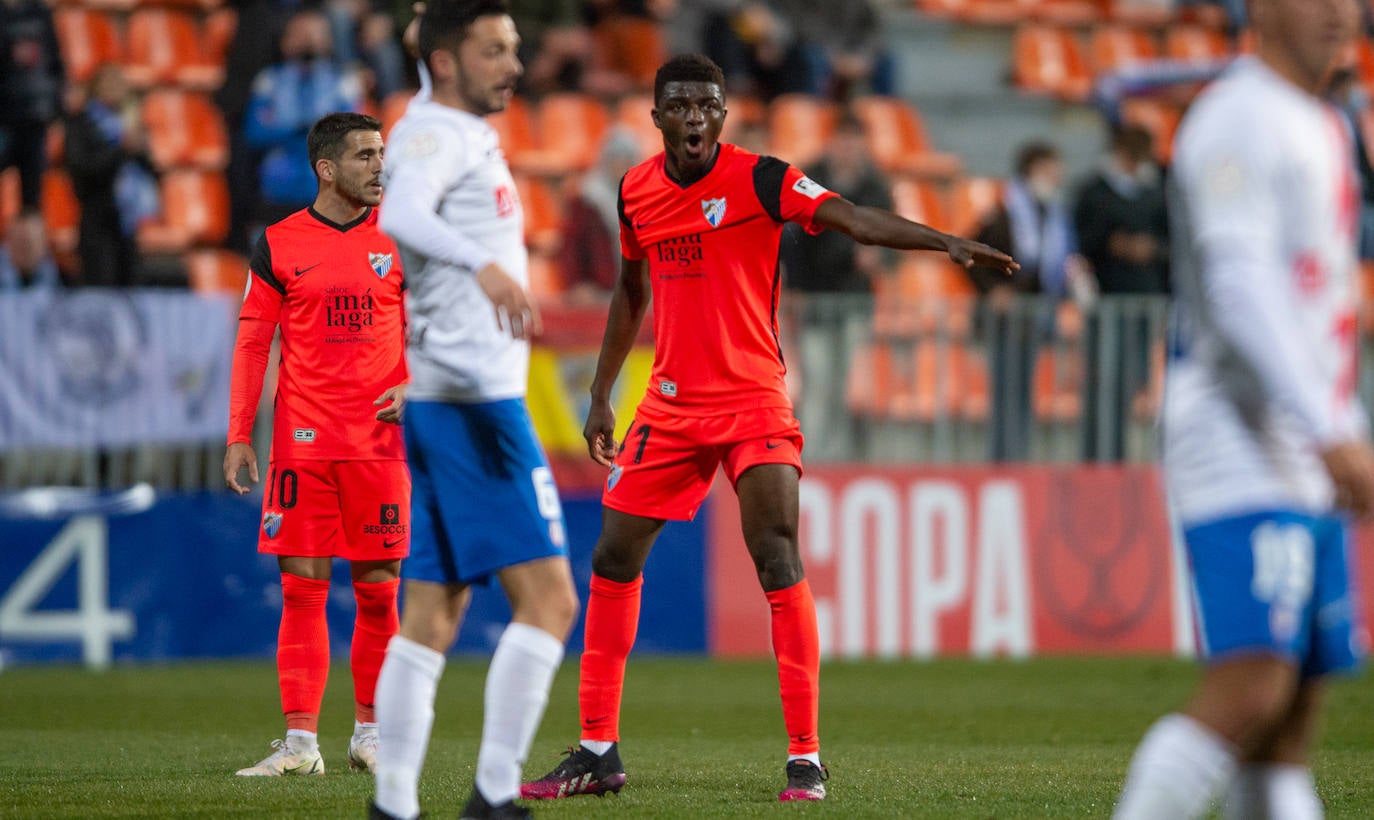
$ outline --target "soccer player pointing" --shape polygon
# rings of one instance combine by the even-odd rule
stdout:
[[[351,767],[372,770],[376,753],[374,693],[387,642],[396,631],[399,560],[407,554],[410,487],[399,426],[405,389],[403,272],[395,244],[377,230],[375,206],[380,202],[383,145],[378,120],[356,113],[327,115],[313,126],[306,140],[320,190],[312,206],[268,227],[253,254],[234,355],[228,445],[223,467],[226,484],[239,495],[249,491],[237,478],[243,467],[255,483],[260,475],[250,439],[273,334],[281,329],[281,367],[275,402],[272,444],[258,551],[278,555],[284,597],[277,658],[287,736],[271,755],[238,775],[324,774],[317,742],[317,723],[330,660],[326,614],[332,558],[349,559],[357,609],[351,656],[356,701],[354,734],[347,753]]]
[[[603,498],[603,529],[595,549],[580,682],[581,744],[552,773],[521,788],[526,798],[551,798],[618,791],[626,779],[618,754],[620,704],[625,666],[637,630],[642,567],[666,519],[691,519],[706,495],[718,465],[723,465],[738,494],[744,537],[771,609],[772,635],[789,746],[783,801],[825,798],[818,734],[819,643],[814,605],[797,547],[798,485],[802,437],[787,394],[777,324],[779,242],[784,222],[795,221],[810,231],[839,230],[866,244],[944,252],[960,264],[1015,269],[1012,258],[992,248],[933,230],[881,209],[857,206],[822,187],[783,161],[717,142],[727,113],[721,69],[704,56],[686,54],[666,62],[655,77],[653,121],[663,135],[664,152],[631,169],[622,182],[620,201],[622,263],[591,391],[592,404],[584,432],[593,458],[611,468]],[[622,447],[615,441],[611,391],[652,298],[654,307],[655,361],[651,381]]]

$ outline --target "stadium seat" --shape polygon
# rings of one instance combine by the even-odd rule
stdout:
[[[207,58],[215,64],[224,65],[227,58],[227,53],[237,29],[238,15],[234,8],[226,6],[215,10],[204,17],[203,24],[203,43]]]
[[[528,257],[529,292],[535,299],[544,301],[556,299],[562,295],[564,288],[560,272],[555,257],[551,254],[532,250]]]
[[[666,58],[666,47],[663,29],[659,23],[650,19],[628,15],[615,15],[598,23],[593,30],[595,45],[594,59],[599,67],[629,76],[637,88],[652,88],[657,70]]]
[[[1149,34],[1140,29],[1124,26],[1106,26],[1097,28],[1090,35],[1089,47],[1091,70],[1097,76],[1157,58],[1158,50]]]
[[[140,8],[129,15],[126,73],[130,82],[139,87],[171,83],[204,90],[213,90],[223,82],[224,69],[201,43],[196,18],[188,12],[158,8]]]
[[[603,136],[610,124],[610,115],[605,106],[594,96],[571,92],[549,94],[539,102],[536,119],[539,148],[526,152],[518,158],[522,171],[554,176],[585,170],[594,163],[599,152]]]
[[[1093,24],[1102,18],[1102,3],[1097,0],[1022,0],[1023,5],[1029,6],[1029,16],[1037,21],[1055,25],[1080,26]]]
[[[999,204],[1001,195],[1002,181],[996,178],[984,177],[965,177],[957,180],[952,187],[947,212],[950,232],[962,236],[970,237],[977,232],[983,221]]]
[[[612,125],[625,129],[634,135],[642,156],[647,157],[657,153],[663,149],[662,135],[653,124],[651,115],[654,105],[651,93],[639,93],[624,96],[617,102],[612,115]]]
[[[930,184],[916,181],[908,178],[897,178],[892,185],[891,194],[894,212],[907,219],[927,225],[942,231],[948,230],[948,222],[943,203],[938,190]]]
[[[182,257],[187,272],[189,288],[196,292],[208,294],[232,294],[241,296],[244,292],[248,275],[248,260],[236,253],[221,249],[202,249],[188,252]]]
[[[1367,88],[1374,87],[1374,46],[1367,37],[1360,37],[1355,40],[1353,58],[1348,62],[1352,62],[1360,78],[1362,84]]]
[[[904,101],[892,97],[868,96],[854,100],[852,107],[855,115],[862,123],[870,152],[879,166],[890,173],[911,173],[925,176],[950,177],[958,173],[962,165],[957,155],[935,151],[929,141],[919,113]]]
[[[1092,85],[1081,46],[1071,32],[1062,28],[1039,25],[1024,25],[1017,30],[1013,40],[1013,75],[1015,84],[1024,91],[1055,96],[1065,100],[1080,101],[1086,99]]]
[[[1361,288],[1360,315],[1363,332],[1367,335],[1374,336],[1374,261],[1362,259],[1360,271]]]
[[[934,254],[909,254],[904,256],[892,274],[874,282],[874,309],[873,328],[876,335],[889,337],[928,336],[965,338],[970,330],[974,296],[972,284],[963,270]]]
[[[556,252],[561,241],[563,217],[561,199],[545,180],[523,173],[514,176],[524,216],[525,241],[533,250],[541,253],[552,254]]]
[[[69,80],[76,83],[86,83],[102,63],[119,62],[123,56],[123,44],[114,19],[108,14],[84,8],[65,7],[57,10],[54,15],[54,23],[63,62],[67,68]]]
[[[1194,61],[1208,61],[1225,57],[1231,53],[1231,48],[1224,33],[1215,29],[1199,25],[1176,25],[1168,28],[1165,34],[1164,47],[1164,55],[1175,60]]]
[[[391,93],[382,101],[378,118],[381,120],[383,139],[387,138],[391,129],[404,113],[414,95],[411,90],[403,89]]]
[[[190,169],[177,169],[164,174],[161,182],[162,202],[162,215],[158,221],[139,227],[138,240],[141,249],[149,253],[179,253],[197,245],[214,245],[223,242],[228,230],[229,204],[227,185],[222,174]]]
[[[1037,353],[1032,382],[1032,407],[1035,418],[1047,422],[1069,422],[1080,418],[1082,409],[1081,388],[1081,361],[1066,348],[1043,348]]]
[[[1142,127],[1153,136],[1155,157],[1166,166],[1171,159],[1174,136],[1182,116],[1182,111],[1176,106],[1164,101],[1147,98],[1126,99],[1121,105],[1121,114],[1123,122]]]
[[[1167,7],[1155,3],[1123,2],[1119,0],[1107,0],[1109,17],[1116,23],[1135,26],[1158,28],[1166,27],[1175,21],[1178,14],[1174,7],[1179,4],[1171,2]]]
[[[66,170],[51,168],[44,172],[41,195],[41,209],[48,232],[50,245],[61,266],[66,270],[73,266],[79,237],[80,205]]]
[[[956,19],[961,22],[980,25],[1006,25],[1023,21],[1029,16],[1031,4],[1025,0],[916,0],[916,7],[933,16]]]
[[[497,132],[500,144],[511,167],[520,168],[521,157],[530,152],[536,150],[535,131],[528,103],[522,97],[514,97],[504,111],[488,116],[486,121]]]
[[[0,171],[0,237],[4,236],[10,222],[20,212],[22,205],[21,187],[18,168],[13,167]]]
[[[169,88],[160,88],[147,93],[143,105],[143,117],[149,133],[149,150],[154,163],[160,170],[182,165],[211,170],[225,168],[228,160],[228,140],[221,113],[206,95]]]
[[[767,118],[771,154],[791,164],[804,167],[808,166],[820,157],[837,119],[837,113],[834,104],[820,98],[802,94],[785,94],[777,97],[768,105]]]

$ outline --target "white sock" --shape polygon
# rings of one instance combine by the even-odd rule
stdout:
[[[578,742],[583,747],[599,756],[604,756],[610,749],[614,745],[614,741],[607,741],[582,739]]]
[[[1223,820],[1320,820],[1324,815],[1324,808],[1316,792],[1310,769],[1302,765],[1265,763],[1242,765],[1227,792],[1223,810]]]
[[[375,804],[383,811],[398,818],[413,818],[419,815],[418,784],[427,749],[434,717],[433,706],[438,682],[446,663],[443,654],[396,634],[390,641],[378,679],[374,701],[377,720],[378,742]]]
[[[299,750],[318,750],[318,740],[317,733],[299,729],[288,729],[286,735],[287,743],[291,748]]]
[[[816,752],[796,755],[789,755],[787,763],[789,763],[795,760],[804,760],[808,761],[818,768],[821,766],[819,751]]]
[[[1113,816],[1114,820],[1154,820],[1158,818],[1196,818],[1207,810],[1215,796],[1231,778],[1236,768],[1235,754],[1229,743],[1195,720],[1180,714],[1171,714],[1162,718],[1151,727],[1138,747],[1131,762],[1124,787]]]
[[[477,763],[476,786],[486,800],[494,806],[518,797],[522,766],[547,704],[549,690],[563,655],[563,643],[545,631],[526,624],[510,623],[502,634],[492,659],[485,685],[485,708],[482,737]]]

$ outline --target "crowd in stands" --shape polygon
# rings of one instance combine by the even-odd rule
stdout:
[[[533,285],[541,297],[588,305],[606,297],[616,273],[615,183],[626,168],[661,145],[649,119],[653,73],[668,53],[703,51],[725,68],[731,112],[724,139],[785,158],[858,203],[893,206],[902,215],[1010,250],[1024,267],[1011,281],[855,246],[842,239],[789,234],[784,250],[785,283],[804,306],[837,293],[873,294],[872,308],[837,317],[800,309],[798,398],[811,427],[826,430],[857,412],[908,418],[926,413],[920,391],[885,383],[884,368],[913,372],[909,358],[886,349],[883,339],[935,324],[983,339],[991,372],[959,385],[960,413],[1001,416],[992,457],[1023,458],[1026,425],[1070,398],[1028,402],[1042,373],[1046,340],[1081,331],[1088,346],[1102,329],[1054,311],[1028,319],[1007,308],[1023,292],[1079,308],[1100,294],[1158,294],[1169,290],[1163,184],[1170,140],[1184,104],[1229,57],[1250,47],[1242,30],[1243,3],[1158,0],[631,0],[512,0],[526,71],[511,110],[492,118],[517,177],[532,255]],[[309,203],[315,193],[303,137],[312,121],[333,110],[362,110],[394,123],[418,81],[398,39],[412,12],[407,0],[0,0],[0,289],[48,285],[186,284],[215,291],[242,288],[245,254],[263,226]],[[1010,29],[1009,82],[1023,92],[1098,107],[1106,116],[1107,150],[1091,178],[1067,180],[1055,145],[1020,145],[1009,180],[968,176],[956,156],[929,143],[919,110],[897,96],[898,59],[880,23],[886,5],[969,24]],[[1374,168],[1366,135],[1374,124],[1366,87],[1374,77],[1374,51],[1363,42],[1333,79],[1331,95],[1354,130],[1365,192],[1364,255],[1374,258]],[[915,319],[892,303],[931,295],[979,302],[979,310]],[[1119,386],[1123,407],[1149,387],[1148,361]],[[836,408],[833,388],[847,374],[846,404]]]

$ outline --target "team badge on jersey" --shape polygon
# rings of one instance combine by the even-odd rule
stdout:
[[[391,269],[393,264],[393,254],[389,253],[368,253],[368,260],[370,265],[379,278],[385,278]]]
[[[282,514],[277,512],[269,512],[264,514],[262,522],[262,527],[264,531],[269,538],[275,538],[279,531],[282,523]]]
[[[701,205],[705,217],[707,221],[713,228],[718,226],[723,220],[726,210],[727,203],[725,197],[701,200]]]
[[[612,466],[607,482],[607,491],[613,490],[619,481],[623,472],[623,468],[618,464]]]

